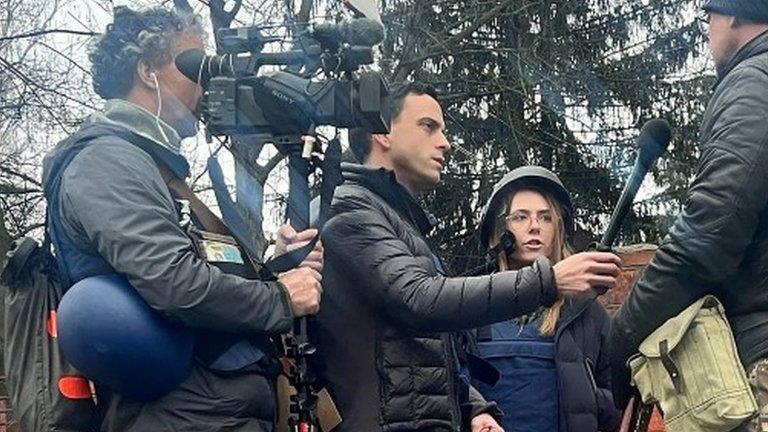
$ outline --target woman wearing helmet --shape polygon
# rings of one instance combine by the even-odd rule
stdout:
[[[505,414],[502,422],[506,432],[539,431],[582,432],[615,430],[619,422],[619,412],[615,409],[610,389],[610,373],[605,343],[609,330],[610,320],[602,306],[592,296],[587,298],[560,298],[552,307],[542,307],[530,314],[477,330],[476,354],[496,367],[501,374],[494,386],[476,381],[476,386],[486,399],[495,400]],[[566,241],[573,230],[573,209],[569,193],[555,174],[541,167],[525,166],[513,170],[495,185],[493,193],[483,212],[480,230],[481,244],[485,250],[493,248],[498,250],[495,260],[499,271],[514,270],[529,265],[542,255],[556,264],[572,254]]]

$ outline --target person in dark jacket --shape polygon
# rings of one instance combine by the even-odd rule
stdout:
[[[590,292],[595,284],[613,285],[618,269],[618,257],[608,253],[578,254],[553,266],[544,256],[521,270],[480,277],[449,278],[440,260],[429,247],[426,237],[436,223],[415,198],[433,189],[439,180],[449,144],[444,133],[443,113],[433,88],[418,84],[404,84],[393,89],[385,115],[392,121],[388,135],[371,135],[359,130],[351,131],[351,148],[365,165],[344,164],[344,181],[335,191],[329,218],[323,233],[326,263],[323,278],[325,292],[314,335],[323,369],[321,374],[343,417],[338,431],[499,431],[496,407],[484,400],[460,375],[456,341],[450,332],[477,327],[532,312],[541,306],[550,306],[558,299],[558,292],[573,296]],[[588,270],[598,262],[605,266],[605,275]]]
[[[493,386],[477,380],[477,388],[486,399],[496,401],[505,414],[502,424],[507,432],[536,432],[540,431],[581,432],[614,431],[620,420],[610,389],[610,368],[607,345],[610,320],[605,310],[594,297],[578,298],[560,297],[551,307],[542,306],[528,314],[478,329],[475,348],[476,354],[496,367],[502,376]],[[504,235],[513,235],[512,247],[503,247],[498,251],[496,266],[499,271],[518,270],[533,263],[541,255],[556,263],[572,254],[566,238],[574,230],[573,211],[570,195],[556,175],[543,167],[525,166],[511,171],[496,184],[481,218],[481,244],[484,250],[498,247]]]
[[[621,406],[627,402],[630,392],[627,361],[646,337],[670,318],[675,316],[702,296],[712,294],[721,299],[734,334],[740,357],[762,412],[768,412],[768,176],[768,32],[768,2],[753,0],[706,0],[703,5],[709,25],[710,48],[717,70],[717,83],[703,119],[700,134],[701,147],[698,171],[690,186],[684,207],[638,282],[615,318],[611,339],[614,395]],[[746,431],[768,430],[768,416],[762,415],[764,425],[761,430],[757,419],[744,427]]]
[[[95,92],[107,100],[103,111],[93,114],[73,136],[59,144],[45,159],[45,183],[60,175],[60,187],[46,191],[57,259],[72,284],[93,275],[116,273],[124,276],[151,308],[169,320],[190,327],[195,333],[195,356],[189,376],[175,389],[153,401],[133,400],[96,383],[99,407],[103,414],[102,431],[273,431],[275,409],[275,378],[280,365],[272,338],[291,330],[294,317],[315,313],[319,308],[322,248],[319,244],[302,267],[282,274],[276,282],[259,281],[242,248],[227,247],[225,236],[206,236],[196,215],[185,211],[186,204],[171,193],[159,167],[182,181],[189,175],[189,165],[180,152],[180,139],[195,134],[195,111],[201,96],[201,87],[183,76],[174,66],[173,57],[188,48],[203,48],[202,31],[196,17],[160,8],[139,11],[117,6],[113,22],[95,44],[91,57]],[[300,245],[315,234],[311,231],[296,233],[285,227],[282,236],[294,238],[277,245],[280,251]],[[198,248],[227,248],[228,253],[206,261]]]

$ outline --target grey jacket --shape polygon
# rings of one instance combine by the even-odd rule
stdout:
[[[336,189],[329,219],[323,231],[326,260],[324,271],[324,298],[314,335],[324,367],[323,376],[344,420],[338,431],[457,431],[467,429],[470,419],[481,412],[495,412],[495,407],[485,402],[477,391],[460,378],[455,338],[449,333],[507,319],[555,302],[556,288],[550,263],[545,259],[522,271],[467,278],[448,278],[426,241],[425,234],[433,228],[426,214],[416,201],[396,180],[392,172],[370,169],[356,165],[343,165],[344,183]]]
[[[676,315],[705,294],[714,294],[722,301],[733,329],[741,360],[746,365],[768,355],[768,33],[764,33],[745,46],[732,58],[717,85],[704,117],[700,135],[701,149],[698,172],[690,187],[684,208],[639,281],[615,318],[611,338],[614,395],[620,405],[627,399],[629,377],[626,362],[646,337],[668,319]]]
[[[190,239],[180,225],[175,203],[158,169],[155,159],[161,157],[180,176],[188,175],[186,161],[174,151],[178,144],[166,142],[157,129],[151,114],[126,102],[112,101],[107,106],[105,115],[95,116],[84,128],[107,124],[136,132],[136,139],[148,139],[157,146],[146,151],[122,138],[108,135],[96,139],[76,156],[63,173],[59,202],[49,204],[59,208],[62,228],[77,250],[75,257],[97,256],[106,261],[113,271],[124,275],[151,307],[169,319],[195,329],[250,335],[283,333],[290,329],[293,317],[288,296],[281,284],[248,279],[225,273],[197,257]],[[156,401],[148,403],[133,401],[107,391],[99,393],[99,404],[105,415],[101,429],[113,431],[211,431],[218,430],[271,431],[275,407],[274,382],[261,374],[245,370],[221,376],[196,362],[190,376],[175,390]],[[66,140],[46,158],[45,176],[49,175],[52,164],[73,142]],[[77,271],[83,268],[76,266],[71,273],[74,281],[90,275]],[[169,129],[165,135],[177,139],[174,132]]]

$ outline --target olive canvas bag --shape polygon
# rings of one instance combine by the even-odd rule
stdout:
[[[639,352],[629,360],[633,384],[637,387],[643,401],[648,404],[658,403],[664,414],[665,424],[669,432],[684,431],[718,432],[731,430],[756,415],[758,408],[748,382],[746,374],[738,356],[735,342],[722,305],[716,297],[708,295],[701,298],[675,317],[670,319],[645,339],[639,347]]]

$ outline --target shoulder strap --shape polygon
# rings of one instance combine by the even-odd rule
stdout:
[[[196,196],[185,182],[177,178],[165,164],[157,163],[158,167],[162,177],[172,193],[178,198],[188,201],[191,209],[197,217],[205,230],[235,237],[221,219],[217,216]]]
[[[311,252],[319,239],[324,225],[328,218],[332,201],[336,187],[342,183],[341,162],[341,145],[339,140],[334,138],[329,144],[325,154],[325,158],[322,163],[322,171],[323,175],[320,193],[320,202],[318,215],[314,224],[318,230],[318,234],[304,247],[291,251],[265,262],[260,274],[264,278],[274,278],[276,274],[297,267]]]
[[[340,165],[341,161],[341,145],[338,138],[334,138],[329,144],[326,150],[322,170],[323,175],[322,180],[320,196],[320,208],[319,215],[317,219],[317,227],[321,229],[327,220],[330,213],[331,204],[336,187],[341,184],[343,179]]]
[[[172,194],[181,199],[187,200],[190,204],[190,208],[206,230],[231,236],[246,250],[252,262],[256,263],[260,262],[254,254],[248,248],[249,243],[236,232],[232,230],[199,199],[195,195],[186,183],[175,176],[171,170],[160,161],[156,161],[162,177]],[[296,267],[305,259],[314,248],[320,236],[315,236],[307,245],[274,258],[257,266],[261,280],[275,280],[277,274]]]
[[[47,200],[45,214],[44,239],[41,247],[43,251],[50,253],[52,245],[57,252],[61,254],[61,241],[55,220],[62,220],[58,207],[59,196],[63,173],[69,165],[81,151],[90,145],[99,135],[91,133],[79,133],[72,137],[72,143],[64,151],[63,155],[53,162],[49,176],[44,187],[44,195]],[[55,269],[62,287],[67,290],[72,284],[67,264],[63,256],[58,256],[55,260]]]

